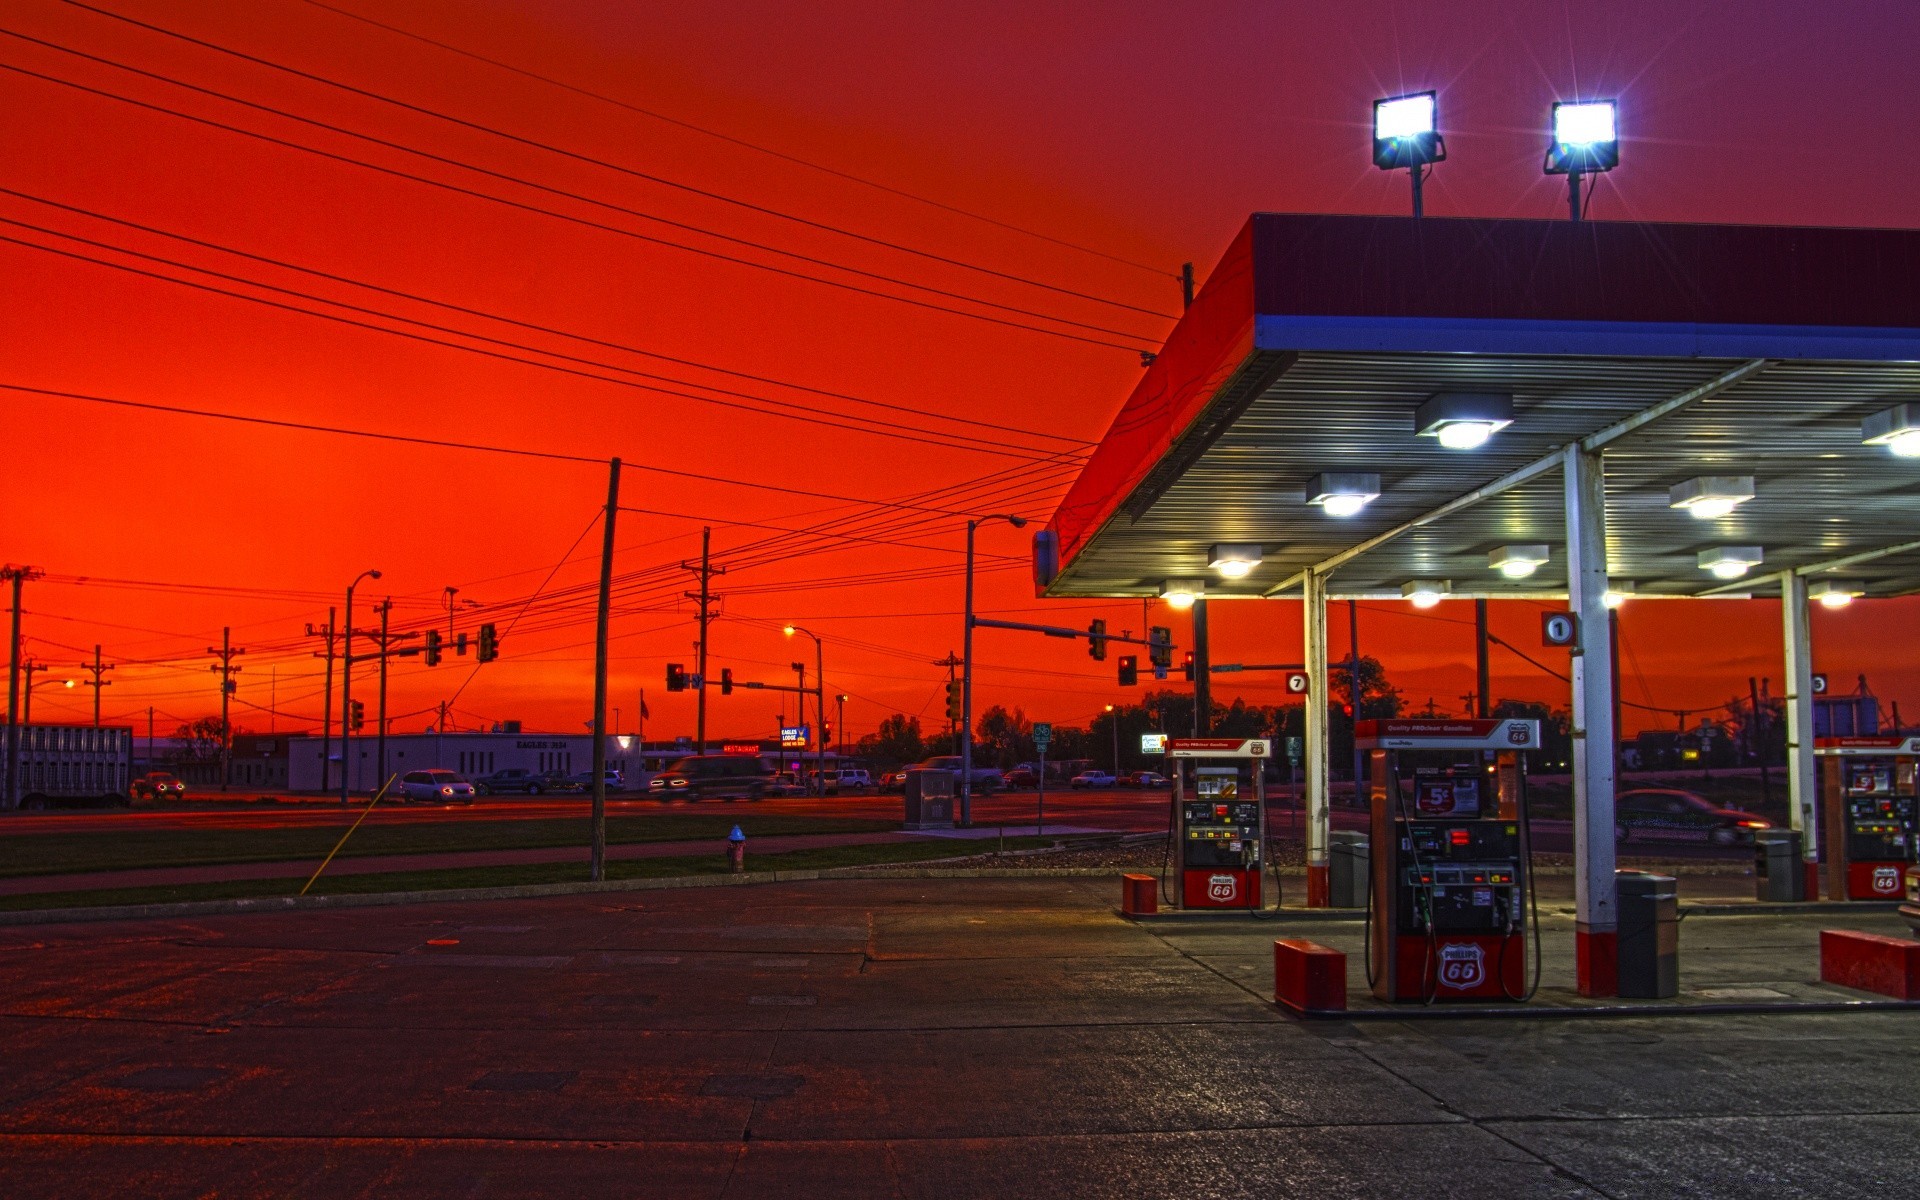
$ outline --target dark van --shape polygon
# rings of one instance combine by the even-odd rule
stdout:
[[[766,794],[769,778],[759,758],[745,755],[705,755],[680,758],[651,780],[648,786],[649,794],[665,802],[681,797],[694,802],[707,797],[760,799]]]

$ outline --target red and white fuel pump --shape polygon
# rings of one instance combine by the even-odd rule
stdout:
[[[1522,1001],[1530,998],[1528,936],[1533,935],[1534,982],[1538,979],[1538,931],[1534,920],[1526,823],[1524,751],[1541,745],[1537,720],[1363,720],[1356,729],[1356,747],[1369,753],[1371,833],[1367,978],[1376,997],[1386,1001]]]
[[[1261,909],[1265,902],[1261,873],[1266,861],[1265,763],[1271,754],[1270,740],[1262,738],[1170,739],[1167,747],[1171,793],[1168,859],[1177,858],[1178,888],[1169,892],[1163,870],[1163,900],[1187,909]]]
[[[1902,898],[1906,869],[1920,859],[1915,842],[1920,838],[1920,797],[1916,788],[1916,773],[1920,766],[1920,736],[1848,736],[1816,739],[1814,752],[1820,769],[1821,827],[1818,844],[1823,850],[1829,899],[1869,900]]]

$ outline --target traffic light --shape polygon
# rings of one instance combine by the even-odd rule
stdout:
[[[1151,627],[1149,639],[1150,662],[1153,666],[1162,668],[1171,666],[1172,638],[1170,627]]]
[[[1196,671],[1193,652],[1189,651],[1184,654],[1183,670],[1185,680],[1190,683],[1196,680]]]
[[[832,726],[830,722],[823,722],[821,738],[819,743],[820,747],[824,748],[832,744]]]
[[[1104,661],[1107,656],[1107,622],[1103,619],[1095,619],[1090,622],[1088,629],[1088,653],[1095,661]]]
[[[1118,657],[1118,682],[1120,686],[1136,686],[1138,682],[1138,656],[1128,655]]]
[[[682,664],[674,663],[667,663],[666,668],[666,690],[670,692],[678,692],[687,690],[686,675]]]
[[[461,632],[456,635],[455,640],[455,651],[458,656],[465,656],[468,652],[468,643],[469,639],[467,633]]]
[[[948,681],[946,685],[947,702],[946,709],[947,718],[951,722],[958,722],[963,719],[962,686],[960,680],[956,678]]]
[[[351,732],[359,732],[364,726],[364,705],[362,701],[356,699],[351,701],[348,716],[348,726]]]
[[[732,694],[733,687],[732,668],[723,668],[720,677],[720,694],[727,697]]]
[[[488,663],[498,658],[498,642],[495,627],[492,623],[480,625],[477,652],[477,663]]]
[[[429,629],[424,633],[423,654],[425,665],[430,667],[439,665],[441,661],[442,647],[441,636],[435,629]]]

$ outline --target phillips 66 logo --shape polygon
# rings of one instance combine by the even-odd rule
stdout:
[[[1235,898],[1237,891],[1237,882],[1234,876],[1225,874],[1216,874],[1208,878],[1208,895],[1211,900],[1218,902],[1230,902]]]
[[[1462,991],[1476,987],[1485,982],[1484,955],[1480,945],[1468,943],[1450,943],[1440,946],[1438,980],[1441,985]]]
[[[1894,867],[1875,867],[1872,872],[1871,883],[1872,890],[1877,893],[1888,894],[1897,894],[1900,890],[1900,871]]]

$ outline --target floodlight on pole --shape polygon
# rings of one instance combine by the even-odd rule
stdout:
[[[1571,220],[1582,220],[1581,183],[1583,176],[1610,171],[1619,164],[1617,100],[1555,102],[1552,109],[1552,140],[1546,155],[1544,170],[1547,175],[1563,174],[1569,177],[1569,208]]]
[[[1415,217],[1423,216],[1423,178],[1427,167],[1446,158],[1445,142],[1437,130],[1437,92],[1428,91],[1377,100],[1373,108],[1373,160],[1376,167],[1385,170],[1409,169],[1412,186],[1412,210]]]

